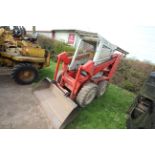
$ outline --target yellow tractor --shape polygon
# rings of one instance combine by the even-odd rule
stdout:
[[[50,53],[46,51],[47,50],[41,48],[37,42],[37,37],[30,37],[32,38],[25,37],[26,35],[26,31],[24,27],[22,26],[13,26],[12,30],[10,27],[6,26],[1,26],[0,29],[0,74],[2,74],[5,72],[10,72],[11,76],[15,81],[16,83],[25,85],[26,84],[30,84],[35,81],[38,77],[38,70],[49,66],[50,64]]]

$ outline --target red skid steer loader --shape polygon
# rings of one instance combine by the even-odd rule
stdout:
[[[114,75],[118,65],[122,56],[127,54],[127,52],[116,46],[110,43],[105,39],[96,34],[92,35],[89,34],[82,36],[73,55],[69,55],[65,52],[58,55],[57,63],[55,71],[54,80],[50,80],[49,77],[34,90],[34,93],[44,110],[48,117],[51,124],[51,128],[63,128],[71,118],[73,113],[77,107],[84,107],[91,103],[95,97],[98,97],[104,94],[106,90],[109,81]]]

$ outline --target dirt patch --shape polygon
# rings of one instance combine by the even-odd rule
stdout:
[[[8,75],[1,75],[0,78],[0,128],[11,128],[20,129],[24,128],[29,129],[29,128],[33,129],[38,128],[50,128],[49,125],[48,121],[45,114],[44,113],[40,108],[40,107],[35,97],[33,96],[32,91],[32,85],[24,86],[19,85],[14,82]]]

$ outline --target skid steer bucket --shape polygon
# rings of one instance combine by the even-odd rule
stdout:
[[[64,128],[64,126],[68,124],[68,122],[72,120],[72,119],[75,114],[75,110],[77,107],[77,106],[70,98],[65,96],[63,92],[58,88],[56,84],[52,83],[50,80],[46,79],[47,80],[42,81],[39,85],[34,88],[33,92],[36,97],[38,100],[41,106],[48,118],[50,123],[50,127],[53,128],[57,129],[60,128]]]

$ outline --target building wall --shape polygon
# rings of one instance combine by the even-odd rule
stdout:
[[[74,47],[77,47],[80,37],[77,33],[68,31],[63,31],[65,32],[59,31],[61,32],[57,31],[54,33],[54,37],[53,34],[51,31],[47,32],[49,31],[45,32],[44,31],[40,32],[42,31],[38,31],[36,32],[40,35],[46,36],[46,37],[60,41],[62,41]],[[73,42],[69,44],[69,37],[72,35],[74,35],[74,42]],[[26,33],[31,34],[32,34],[32,31],[29,31]]]
[[[78,40],[79,42],[79,37],[77,33],[71,32],[55,32],[55,38],[53,39],[57,40],[62,41],[66,43],[71,45],[71,46],[76,47],[77,45]],[[71,44],[71,42],[69,43],[69,37],[71,37],[71,35],[74,35],[74,40]]]
[[[66,43],[68,43],[68,41],[69,33],[67,32],[55,32],[55,38],[53,39],[57,40],[62,41]]]

